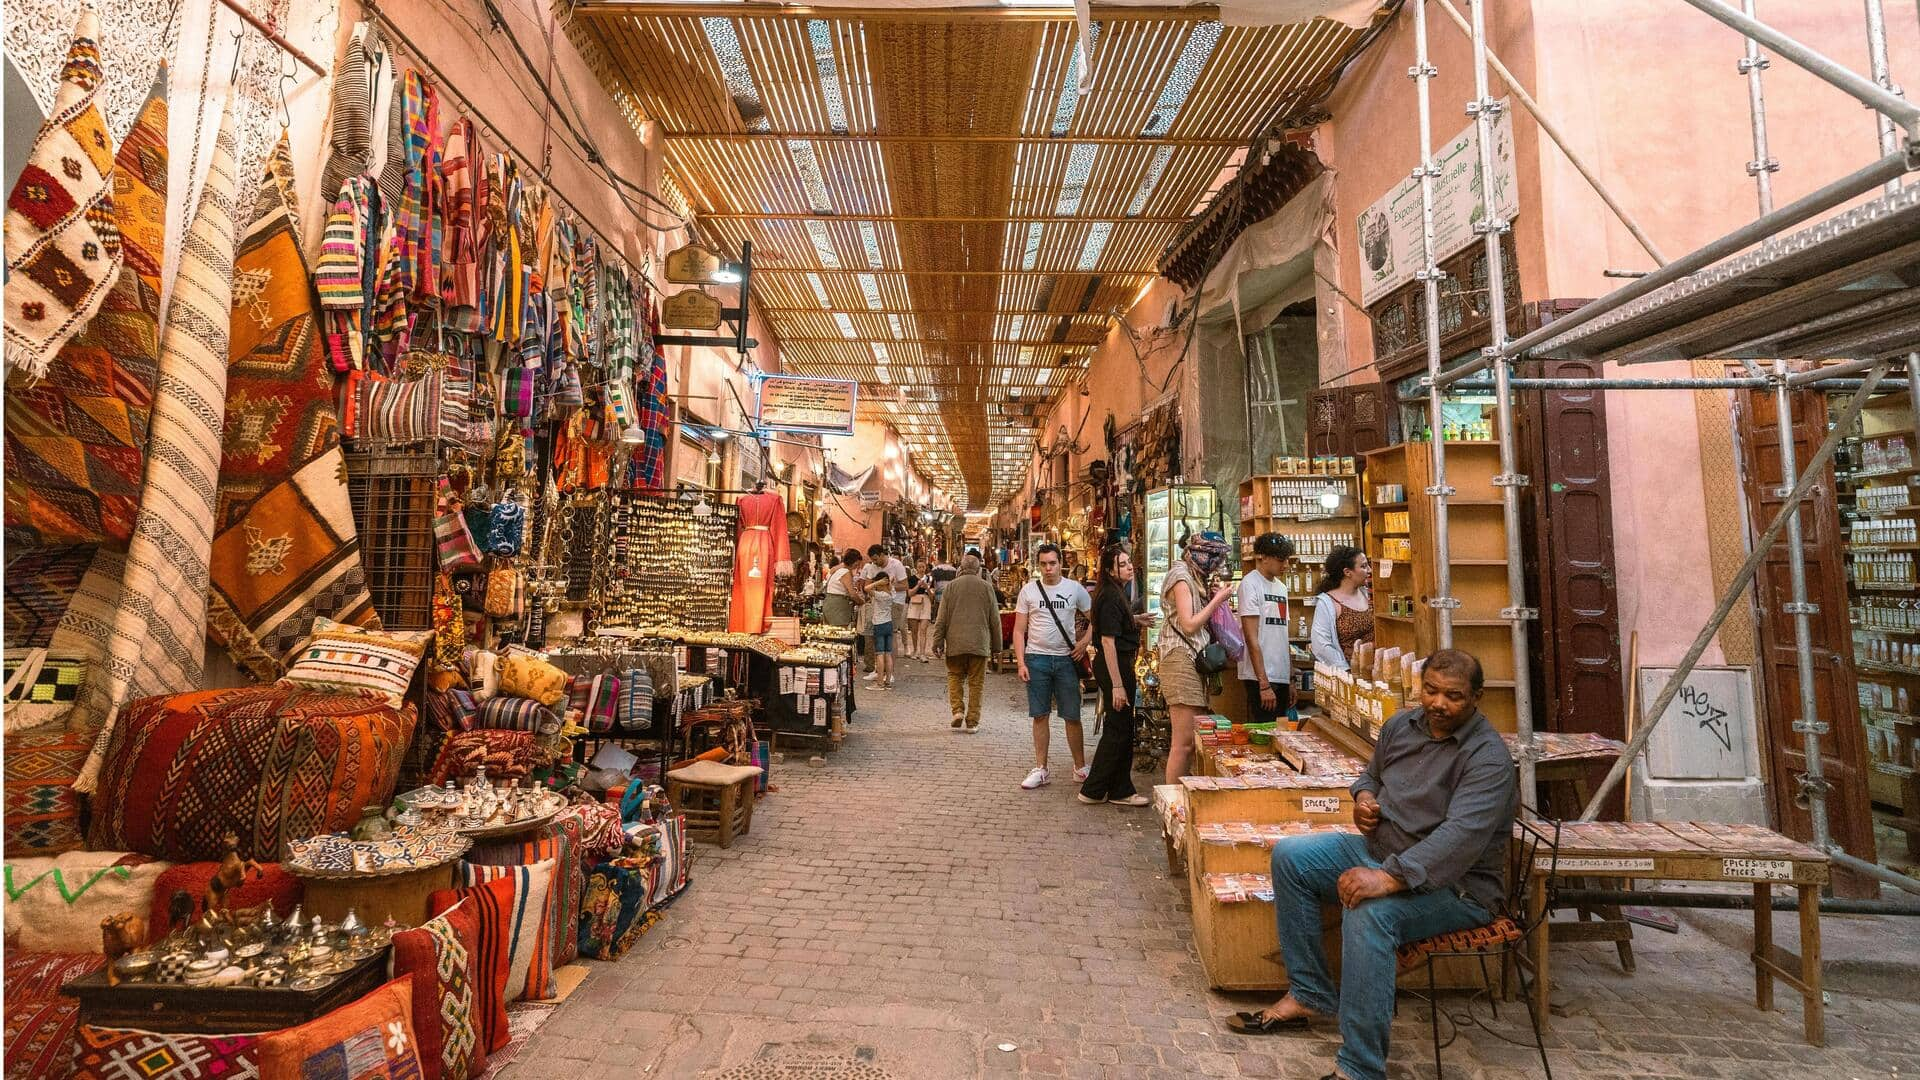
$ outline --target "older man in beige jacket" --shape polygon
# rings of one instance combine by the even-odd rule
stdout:
[[[992,586],[982,577],[979,556],[969,553],[961,561],[959,576],[948,585],[939,607],[935,628],[935,648],[944,648],[953,729],[972,733],[978,730],[987,660],[1003,648],[999,608]]]

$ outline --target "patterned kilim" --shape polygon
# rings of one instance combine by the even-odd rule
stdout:
[[[60,348],[92,317],[121,270],[122,254],[113,208],[111,139],[96,99],[102,79],[99,56],[97,14],[85,9],[77,22],[58,92],[8,201],[4,222],[6,275],[4,313],[5,363],[16,371],[34,378],[44,376]]]
[[[5,739],[4,770],[4,854],[9,858],[54,854],[80,848],[83,844],[81,799],[72,788],[93,742],[92,731],[68,731],[63,724],[56,723],[40,728],[8,734]]]
[[[378,696],[273,685],[145,699],[127,706],[108,744],[89,830],[90,847],[148,852],[178,861],[219,858],[224,833],[239,835],[241,852],[261,860],[278,860],[286,841],[345,829],[357,821],[364,806],[387,803],[415,722],[413,710],[393,708]]]
[[[143,471],[149,418],[158,361],[160,268],[165,229],[168,112],[164,76],[142,109],[114,161],[112,207],[126,264],[94,316],[62,349],[41,380],[10,379],[6,398],[5,493],[6,540],[9,546],[102,543],[124,547],[132,534]]]
[[[474,975],[479,929],[474,906],[459,904],[417,928],[394,934],[391,971],[394,976],[410,975],[414,1024],[425,1080],[466,1080],[484,1069],[486,1054],[481,1044],[483,1018],[478,1016]]]
[[[77,1037],[73,1077],[78,1080],[255,1080],[261,1076],[258,1060],[259,1035],[215,1035],[167,1034],[128,1029],[98,1028],[82,1024]]]
[[[7,648],[43,648],[48,646],[94,558],[95,548],[90,544],[19,553],[8,552],[4,574],[4,636]]]
[[[236,253],[227,391],[208,610],[208,636],[225,645],[237,664],[259,679],[272,679],[285,672],[285,657],[318,615],[344,622],[377,624],[361,563],[357,534],[347,488],[331,374],[320,349],[308,271],[299,246],[288,139],[284,134],[270,155],[250,226]]]
[[[105,665],[95,665],[79,710],[84,720],[104,720],[99,742],[76,787],[91,792],[118,707],[135,698],[201,686],[205,653],[208,576],[228,361],[227,330],[232,304],[234,121],[229,108],[223,118],[196,215],[185,239],[162,338],[159,387],[152,414],[149,463],[135,531],[126,556],[120,594],[104,644]]]
[[[104,956],[29,952],[11,948],[5,962],[4,989],[5,1080],[36,1080],[43,1077],[65,1077],[71,1074],[79,1005],[78,1000],[60,995],[59,988],[69,981],[100,969]]]

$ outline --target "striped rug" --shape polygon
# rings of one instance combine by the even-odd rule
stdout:
[[[188,232],[162,333],[158,383],[151,419],[149,459],[138,517],[124,563],[120,593],[104,643],[105,666],[91,671],[88,684],[99,689],[81,702],[83,708],[103,710],[104,726],[75,789],[92,792],[117,711],[133,698],[199,689],[205,656],[208,571],[214,528],[214,508],[221,454],[233,285],[235,158],[233,114],[229,106],[222,120],[209,173]]]

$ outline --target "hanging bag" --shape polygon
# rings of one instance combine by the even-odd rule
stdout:
[[[1233,664],[1225,647],[1217,641],[1211,641],[1203,648],[1197,647],[1193,639],[1179,629],[1177,612],[1168,612],[1166,624],[1188,647],[1194,657],[1193,663],[1196,671],[1204,681],[1209,681]],[[1189,577],[1189,587],[1193,587]]]

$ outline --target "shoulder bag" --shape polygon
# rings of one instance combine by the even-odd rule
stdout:
[[[1034,587],[1042,599],[1042,606],[1048,611],[1063,639],[1071,651],[1076,640],[1073,634],[1069,633],[1057,612],[1052,607],[1044,586],[1036,581]],[[1091,677],[1093,673],[1091,661],[1092,651],[1090,647],[1076,662],[1076,669],[1083,678]]]
[[[1203,680],[1209,680],[1227,669],[1232,663],[1227,650],[1217,641],[1211,641],[1203,648],[1196,647],[1193,639],[1178,628],[1178,612],[1168,612],[1166,625],[1186,644],[1194,655],[1194,668]],[[1191,591],[1193,583],[1189,576],[1188,583]]]

